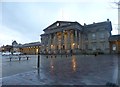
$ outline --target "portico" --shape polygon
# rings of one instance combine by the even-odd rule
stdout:
[[[41,40],[42,44],[41,42],[43,48],[41,49],[43,49],[42,52],[45,53],[60,53],[60,54],[64,53],[68,53],[71,51],[69,50],[74,50],[73,52],[78,49],[81,49],[82,45],[81,47],[81,40],[80,42],[81,38],[80,40],[81,36],[81,30],[79,29],[76,28],[78,27],[70,26],[69,27],[67,26],[73,24],[71,23],[72,24],[68,24],[61,26],[63,25],[59,26],[61,25],[57,26],[56,24],[57,29],[52,30],[54,29],[50,28],[52,29],[48,28],[50,29],[44,31],[48,31],[46,32],[45,33],[41,35]],[[73,27],[75,28],[72,28]],[[49,31],[51,32],[48,32]]]
[[[58,32],[46,34],[41,35],[41,38],[43,36],[42,40],[43,39],[45,38],[43,37],[48,37],[46,41],[46,44],[43,43],[42,45],[43,49],[44,52],[51,53],[69,53],[70,51],[71,50],[76,49],[80,49],[81,47],[80,46],[80,42],[81,42],[79,38],[78,40],[78,36],[80,39],[81,32],[77,30],[72,29],[70,30],[63,30]]]

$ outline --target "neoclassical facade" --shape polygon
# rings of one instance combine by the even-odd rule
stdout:
[[[81,24],[77,22],[61,21],[57,21],[43,30],[44,32],[44,34],[41,34],[41,53],[54,54],[58,54],[71,53],[89,53],[98,52],[109,53],[110,50],[109,45],[109,37],[111,36],[111,32],[112,28],[111,21],[110,22],[108,18],[107,21],[96,23],[91,24],[87,25],[86,24],[82,25]]]

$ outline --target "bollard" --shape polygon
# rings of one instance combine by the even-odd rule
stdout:
[[[48,56],[45,57],[48,58]]]
[[[10,60],[11,62],[11,58],[10,56]]]
[[[72,57],[73,53],[72,49],[71,48],[70,53]]]
[[[97,56],[96,52],[94,55]]]
[[[67,58],[67,55],[66,56]]]
[[[19,62],[21,59],[21,57],[19,57]]]
[[[29,57],[27,55],[27,61]]]
[[[39,64],[40,56],[38,52],[38,62],[37,66],[39,69]]]

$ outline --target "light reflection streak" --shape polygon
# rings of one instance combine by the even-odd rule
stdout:
[[[76,63],[76,56],[74,54],[72,57],[72,67],[73,71],[76,71],[77,64]]]
[[[50,68],[52,72],[54,70],[54,66],[53,61],[54,63],[53,59],[53,57],[50,62]]]

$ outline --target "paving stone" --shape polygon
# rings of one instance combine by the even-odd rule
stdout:
[[[73,65],[76,64],[72,62],[73,58],[72,57],[66,58],[62,58],[62,60],[60,56],[57,56],[54,60],[51,58],[46,59],[45,56],[42,56],[43,59],[41,60],[42,64],[42,68],[38,69],[40,70],[36,69],[31,71],[20,73],[14,75],[8,76],[2,78],[3,86],[4,84],[7,85],[60,85],[58,84],[65,85],[104,85],[108,82],[113,82],[113,76],[115,69],[116,65],[116,61],[112,61],[116,58],[118,58],[114,55],[98,55],[97,57],[91,56],[76,55],[75,61],[77,65]],[[76,67],[77,67],[76,70],[72,69]],[[50,67],[53,66],[55,67]],[[12,65],[11,67],[13,67]]]

